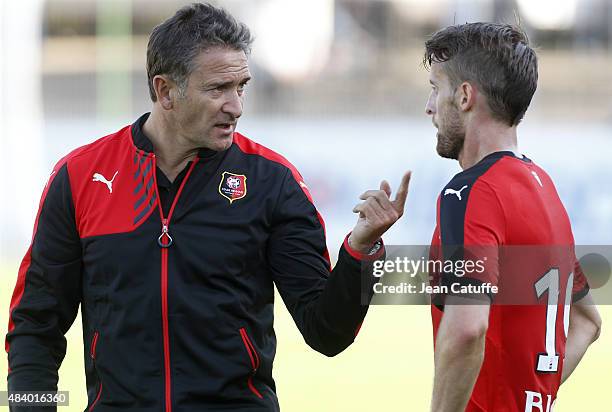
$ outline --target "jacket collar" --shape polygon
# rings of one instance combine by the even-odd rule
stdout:
[[[143,127],[151,112],[147,112],[138,118],[132,125],[131,129],[132,139],[134,144],[137,148],[149,153],[154,153],[154,147],[150,139],[146,135],[143,130]],[[198,154],[198,158],[209,158],[214,156],[219,153],[219,152],[206,148],[200,148]]]

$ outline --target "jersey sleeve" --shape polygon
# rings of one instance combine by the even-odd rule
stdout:
[[[576,260],[574,272],[574,276],[572,290],[572,302],[576,302],[578,301],[587,295],[590,289],[587,279],[578,260]]]

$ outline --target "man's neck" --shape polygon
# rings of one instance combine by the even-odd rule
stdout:
[[[184,169],[188,162],[194,159],[198,152],[198,148],[191,147],[181,138],[177,132],[168,128],[167,123],[156,110],[153,110],[148,118],[145,122],[142,129],[153,145],[158,167],[171,182],[175,180],[176,176]]]
[[[460,153],[458,158],[461,168],[464,170],[473,166],[489,154],[501,151],[511,151],[518,155],[517,136],[516,126],[510,127],[495,121],[489,120],[480,122],[479,121],[477,126],[467,127],[464,145]]]

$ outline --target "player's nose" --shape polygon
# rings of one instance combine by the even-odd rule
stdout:
[[[432,98],[431,99],[431,95],[426,104],[425,111],[427,115],[431,116],[435,114],[435,105]]]

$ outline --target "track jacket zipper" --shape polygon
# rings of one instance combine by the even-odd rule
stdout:
[[[88,412],[94,411],[93,410],[99,400],[101,396],[102,390],[102,382],[96,367],[96,349],[99,336],[99,332],[95,331],[91,341],[90,350],[90,356],[92,360],[93,364],[94,371],[99,382],[99,386],[95,400],[92,403],[88,410]]]
[[[161,233],[157,240],[161,250],[161,291],[162,313],[163,346],[164,350],[164,374],[165,412],[172,412],[171,383],[171,372],[169,338],[168,311],[168,258],[169,248],[174,242],[169,229],[172,216],[176,205],[183,189],[187,182],[199,159],[198,156],[193,160],[174,198],[167,217],[164,217],[164,215],[158,188],[157,179],[156,157],[153,154],[153,169],[154,183],[157,200],[162,226]]]
[[[262,399],[263,397],[259,391],[255,387],[253,382],[253,378],[257,372],[260,365],[260,360],[259,356],[248,335],[245,328],[240,328],[240,334],[244,344],[246,350],[251,362],[252,371],[247,381],[247,384],[252,393],[259,398]]]

